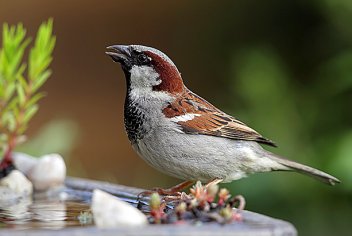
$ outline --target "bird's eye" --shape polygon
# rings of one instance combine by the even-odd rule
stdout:
[[[148,57],[144,54],[139,54],[138,57],[138,61],[143,64],[144,63],[148,62],[149,61]]]

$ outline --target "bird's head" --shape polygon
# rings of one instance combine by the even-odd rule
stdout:
[[[177,68],[170,58],[160,51],[156,49],[149,47],[138,45],[115,45],[107,47],[107,53],[114,61],[120,63],[125,74],[128,86],[132,89],[146,89],[156,91],[167,92],[171,94],[176,94],[181,93],[184,89],[182,78]]]

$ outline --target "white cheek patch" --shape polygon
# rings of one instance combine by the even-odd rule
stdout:
[[[131,77],[131,84],[132,88],[152,87],[153,86],[159,85],[161,82],[160,78],[159,80],[159,75],[152,67],[148,66],[133,66],[131,70],[130,69]]]
[[[172,121],[177,123],[178,122],[185,122],[191,120],[192,120],[196,117],[201,116],[200,114],[196,114],[188,113],[190,114],[179,115],[181,116],[176,116],[170,119]]]

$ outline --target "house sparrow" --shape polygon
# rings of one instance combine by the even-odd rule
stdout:
[[[265,138],[254,130],[235,118],[223,112],[199,96],[189,90],[183,83],[180,72],[168,56],[154,48],[138,45],[115,45],[107,47],[107,54],[116,62],[121,64],[127,83],[127,93],[124,108],[124,118],[125,128],[129,139],[135,151],[151,166],[166,174],[186,181],[164,193],[171,193],[179,190],[191,184],[197,180],[208,183],[229,182],[243,178],[252,173],[275,171],[294,171],[314,177],[328,184],[333,185],[340,182],[337,178],[321,171],[283,158],[262,148],[261,144],[276,146],[271,140]]]

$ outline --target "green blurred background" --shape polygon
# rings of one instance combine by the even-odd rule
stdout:
[[[41,102],[41,109],[30,125],[28,142],[19,149],[37,155],[52,152],[58,152],[64,155],[67,161],[70,175],[102,180],[145,188],[170,186],[179,182],[158,172],[145,164],[131,149],[123,127],[123,104],[125,93],[125,81],[121,69],[104,54],[105,47],[112,44],[144,44],[160,49],[169,55],[178,66],[188,87],[225,111],[243,121],[279,145],[275,152],[291,159],[317,167],[342,179],[342,184],[334,187],[329,187],[309,178],[291,173],[277,173],[259,174],[226,185],[235,194],[243,194],[247,200],[247,209],[292,222],[301,235],[346,235],[351,232],[352,205],[352,0],[281,1],[277,0],[197,1],[122,1],[110,0],[102,1],[78,0],[74,1],[14,0],[10,1],[0,0],[0,23],[7,22],[11,24],[23,22],[30,35],[34,35],[39,24],[50,17],[54,17],[54,30],[57,40],[52,67],[54,73],[43,89],[48,95]]]

